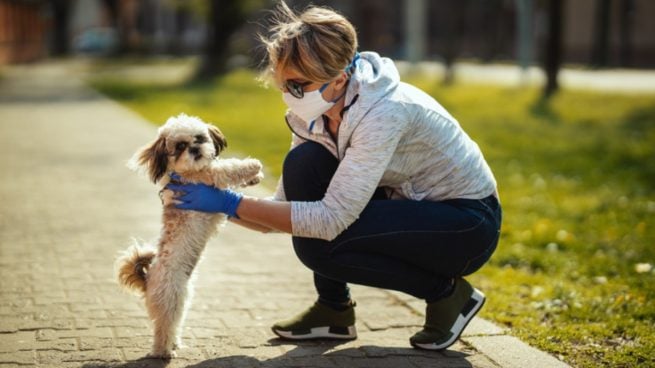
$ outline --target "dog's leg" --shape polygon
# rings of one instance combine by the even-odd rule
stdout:
[[[229,187],[253,185],[257,184],[263,179],[262,166],[258,159],[242,159],[229,158],[227,159],[214,160],[208,170],[192,172],[186,172],[182,173],[185,182],[197,183],[199,182],[219,188],[224,189]]]
[[[234,158],[225,158],[227,159],[216,160],[212,163],[208,170],[181,173],[185,182],[196,183],[201,183],[214,186],[223,189],[231,187],[253,185],[257,184],[264,178],[261,162],[253,158],[249,158],[242,160]]]
[[[158,262],[150,271],[148,282],[148,288],[146,296],[146,303],[149,314],[154,324],[154,338],[153,347],[149,356],[154,357],[167,359],[175,356],[173,349],[175,344],[179,342],[178,329],[183,313],[186,296],[186,289],[188,277],[180,272],[167,269],[166,265]]]
[[[175,340],[173,344],[173,349],[176,350],[186,347],[185,346],[182,341],[183,329],[183,323],[186,319],[187,313],[190,305],[193,298],[193,281],[192,283],[193,276],[188,278],[184,287],[184,296],[182,299],[182,304],[181,311],[177,313],[174,319],[173,326],[175,330]]]
[[[211,167],[210,173],[213,186],[219,186],[223,185],[232,186],[239,186],[254,185],[258,183],[263,179],[262,166],[259,160],[250,158],[242,160],[234,159],[225,159],[216,161]]]

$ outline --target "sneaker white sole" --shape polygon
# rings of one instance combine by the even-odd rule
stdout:
[[[357,334],[355,326],[351,326],[341,329],[337,329],[329,327],[318,327],[310,329],[307,333],[301,333],[303,334],[295,333],[295,334],[291,331],[285,331],[274,329],[272,329],[274,333],[283,338],[293,340],[297,340],[318,339],[322,338],[335,339],[356,339]],[[334,330],[342,330],[337,332]]]
[[[432,343],[428,344],[412,343],[412,345],[418,348],[429,350],[444,350],[453,344],[460,336],[469,323],[482,307],[486,299],[485,295],[481,291],[474,289],[468,303],[464,308],[464,314],[460,313],[456,321],[450,330],[452,336],[445,342],[440,344]]]

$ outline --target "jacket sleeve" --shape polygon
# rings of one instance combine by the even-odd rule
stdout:
[[[329,241],[335,238],[352,224],[359,216],[370,200],[380,181],[395,151],[407,125],[407,117],[403,115],[404,110],[391,112],[387,109],[379,109],[385,110],[378,113],[374,110],[370,111],[358,125],[352,133],[348,147],[329,185],[325,196],[321,201],[307,202],[292,202],[291,218],[293,235],[307,237],[324,239]]]

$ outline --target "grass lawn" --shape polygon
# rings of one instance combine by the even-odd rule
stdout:
[[[655,96],[632,96],[566,91],[556,96],[548,106],[535,106],[539,90],[463,84],[445,87],[424,76],[409,81],[429,92],[448,109],[481,147],[497,178],[504,209],[504,219],[501,243],[489,264],[470,279],[490,297],[481,315],[510,328],[512,333],[534,346],[548,351],[575,366],[586,367],[655,366],[655,270],[648,266],[655,263]],[[285,107],[278,91],[274,88],[264,89],[256,83],[252,72],[242,70],[232,73],[205,86],[137,84],[109,78],[93,80],[92,85],[157,124],[183,111],[219,125],[228,138],[229,146],[226,156],[243,152],[264,161],[270,178],[279,175],[281,163],[288,148],[290,135],[283,118]]]

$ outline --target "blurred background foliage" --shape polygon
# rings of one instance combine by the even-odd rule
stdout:
[[[445,66],[444,82],[453,83],[455,60],[472,60],[485,63],[494,62],[517,63],[525,73],[531,66],[541,66],[545,76],[542,95],[546,98],[556,92],[559,86],[557,77],[562,64],[592,67],[651,68],[655,65],[655,23],[651,21],[655,13],[655,2],[647,0],[391,0],[316,0],[314,4],[332,7],[346,15],[356,26],[362,50],[373,50],[396,59],[405,59],[415,63],[422,61],[437,61]],[[264,0],[0,0],[0,64],[33,61],[49,56],[83,55],[90,56],[167,56],[200,55],[202,60],[193,78],[197,81],[204,81],[235,67],[256,67],[263,58],[263,50],[258,48],[257,32],[266,33],[266,20],[277,1]],[[307,0],[287,0],[290,6],[300,11],[311,2]]]

